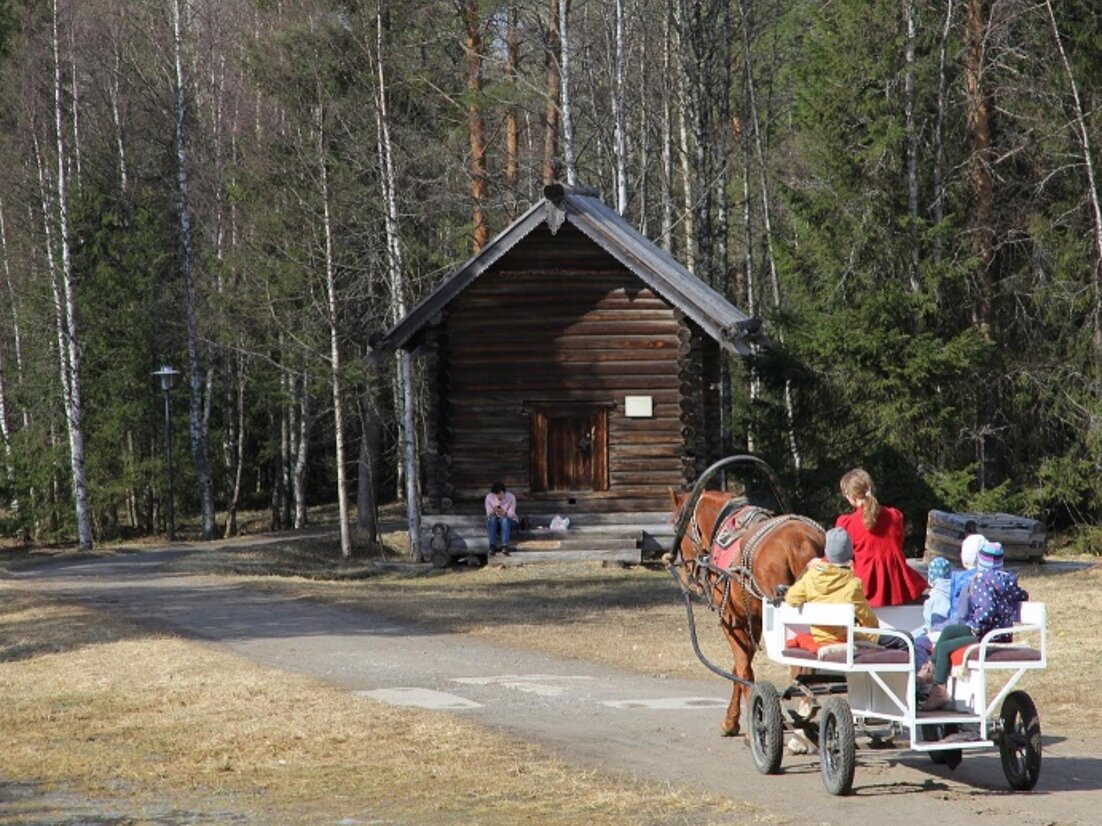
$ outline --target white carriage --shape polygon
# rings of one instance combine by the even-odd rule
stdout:
[[[936,711],[920,711],[917,703],[913,644],[905,631],[922,625],[921,605],[877,608],[881,634],[904,639],[906,650],[885,648],[862,641],[852,605],[813,603],[798,608],[767,598],[763,603],[763,647],[769,659],[780,664],[813,669],[813,673],[801,675],[781,693],[769,682],[758,681],[753,684],[749,712],[749,738],[755,765],[764,775],[780,771],[786,733],[801,729],[817,738],[823,783],[831,794],[848,794],[853,784],[857,732],[885,732],[897,744],[907,738],[911,750],[928,753],[935,762],[955,765],[964,753],[998,748],[1007,782],[1015,790],[1029,790],[1037,783],[1041,763],[1041,731],[1036,707],[1028,694],[1016,687],[1027,672],[1046,667],[1047,650],[1045,605],[1039,602],[1023,602],[1020,621],[1012,628],[996,629],[959,654],[947,686],[954,702]],[[821,647],[816,654],[792,644],[813,625],[844,627],[847,642]],[[993,642],[1010,633],[1011,643]]]

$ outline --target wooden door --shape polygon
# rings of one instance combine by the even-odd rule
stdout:
[[[532,491],[608,490],[607,436],[607,409],[581,405],[539,406],[532,413],[531,461]]]

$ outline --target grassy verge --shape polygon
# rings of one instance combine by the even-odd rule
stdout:
[[[13,783],[36,785],[38,791],[21,804],[0,793],[0,812],[5,822],[44,822],[33,814],[51,810],[51,822],[211,822],[304,823],[330,822],[539,824],[735,823],[773,821],[729,801],[648,785],[628,783],[569,767],[539,749],[487,731],[446,714],[393,708],[350,695],[317,681],[268,669],[198,644],[148,632],[97,611],[55,603],[0,582],[0,728],[6,737],[0,767],[0,791]],[[49,806],[79,798],[84,816],[75,821]],[[100,800],[115,819],[86,817]]]

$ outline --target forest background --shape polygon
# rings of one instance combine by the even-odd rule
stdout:
[[[161,530],[165,521],[163,400],[150,375],[165,362],[180,368],[182,381],[171,396],[179,507],[199,516],[203,535],[235,534],[240,509],[270,508],[272,527],[303,527],[309,503],[341,502],[342,553],[378,538],[377,506],[402,494],[401,433],[418,433],[421,417],[402,428],[402,390],[417,400],[422,376],[391,358],[370,360],[369,341],[542,194],[551,179],[585,184],[742,309],[763,318],[779,348],[727,366],[729,450],[753,449],[782,471],[800,510],[827,519],[840,509],[836,481],[849,466],[864,465],[920,533],[927,508],[1009,510],[1075,529],[1083,550],[1101,550],[1102,458],[1102,218],[1094,163],[1102,140],[1102,11],[1095,0],[536,0],[366,3],[326,0],[0,0],[0,534],[29,540],[92,543]]]

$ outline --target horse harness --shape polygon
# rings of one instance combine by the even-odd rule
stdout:
[[[821,531],[822,527],[810,518],[794,514],[775,515],[770,510],[749,504],[744,498],[734,498],[724,505],[717,517],[711,533],[713,538],[711,546],[705,549],[695,507],[689,527],[690,539],[699,551],[694,574],[697,584],[706,596],[709,608],[722,616],[720,608],[728,601],[733,579],[742,591],[746,630],[758,649],[761,645],[754,637],[750,619],[750,598],[761,599],[767,596],[753,574],[754,555],[768,536],[783,525],[793,521],[800,522]],[[717,603],[708,577],[723,581],[722,597]]]

